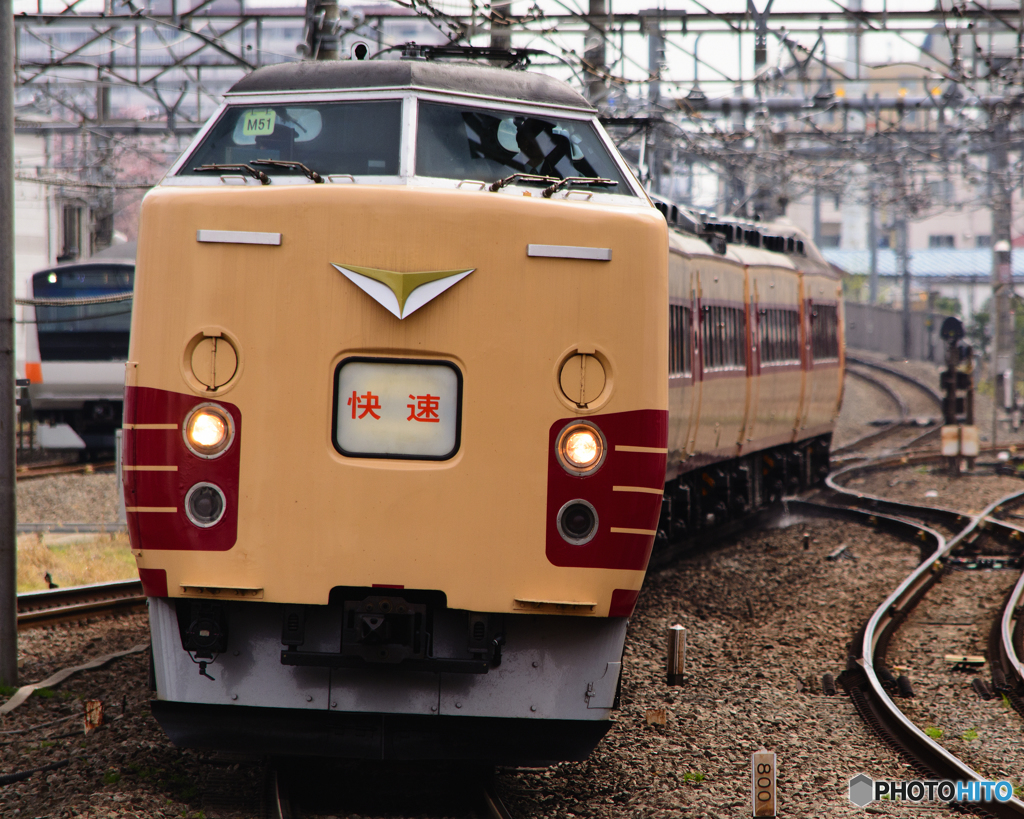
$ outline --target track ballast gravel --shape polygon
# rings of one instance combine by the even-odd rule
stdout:
[[[843,670],[849,639],[883,597],[918,562],[918,550],[868,528],[818,522],[747,534],[650,577],[631,622],[624,667],[622,705],[612,730],[588,762],[563,764],[541,771],[502,770],[498,785],[515,817],[737,817],[750,815],[750,754],[763,746],[778,753],[780,816],[813,818],[864,815],[847,800],[847,780],[861,770],[873,776],[912,777],[909,769],[866,729],[845,696],[825,697],[820,692],[820,674]],[[148,712],[147,657],[136,655],[69,679],[48,698],[35,697],[4,720],[0,730],[17,730],[75,713],[70,723],[11,738],[13,744],[0,746],[0,775],[69,758],[68,767],[0,788],[0,816],[110,817],[187,816],[252,817],[264,770],[259,760],[227,760],[172,748]],[[22,635],[23,680],[39,680],[64,667],[141,642],[147,635],[143,616]],[[678,621],[690,634],[686,685],[672,689],[664,684],[664,628]],[[326,815],[376,817],[373,794],[359,793],[364,774],[356,764],[338,781],[339,801]],[[78,728],[83,699],[102,699],[116,719],[92,736],[58,736]],[[829,562],[825,557],[843,542],[855,558]],[[433,811],[398,815],[444,816],[446,811]]]

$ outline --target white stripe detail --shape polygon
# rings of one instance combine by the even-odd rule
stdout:
[[[527,254],[531,257],[539,257],[603,261],[612,261],[612,250],[608,248],[552,245],[529,244],[527,248]]]
[[[230,243],[280,246],[282,239],[282,233],[239,231],[198,230],[196,237],[198,242],[215,243]]]

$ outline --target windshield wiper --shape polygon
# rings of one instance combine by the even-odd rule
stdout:
[[[495,182],[488,187],[490,191],[495,192],[517,180],[529,182],[548,183],[559,182],[558,178],[554,177],[527,173],[517,172]]]
[[[297,161],[291,161],[267,159],[257,159],[252,161],[251,165],[262,165],[274,167],[298,169],[308,178],[317,184],[323,183],[325,179],[317,172],[312,170],[302,163]]]
[[[258,180],[264,185],[270,185],[270,180],[266,173],[256,169],[247,164],[212,164],[202,166],[192,169],[197,172],[234,171],[240,171],[249,175]]]
[[[596,177],[566,177],[545,189],[542,194],[545,198],[549,198],[558,191],[570,185],[598,185],[608,187],[617,186],[617,182],[606,178]]]

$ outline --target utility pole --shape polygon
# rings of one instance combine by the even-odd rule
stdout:
[[[17,658],[17,558],[15,478],[15,447],[14,276],[14,164],[13,156],[14,122],[13,92],[14,86],[13,9],[11,0],[0,0],[0,684],[15,686],[18,681]]]
[[[660,79],[665,59],[665,45],[659,19],[660,10],[655,9],[642,12],[648,38],[648,69],[650,76],[648,87],[648,101],[649,111],[653,114],[659,113],[661,105],[661,84]],[[648,150],[649,188],[653,193],[662,194],[661,185],[662,157],[660,147],[661,136],[659,127],[655,124],[646,132],[651,145]]]
[[[1012,288],[1011,243],[1011,195],[1008,176],[1009,170],[1007,143],[1009,137],[1006,119],[993,111],[993,136],[993,146],[990,156],[990,176],[992,188],[992,245],[993,249],[992,272],[993,381],[995,403],[1006,409],[1012,408],[1014,401],[1014,360],[1015,342],[1011,302]]]
[[[908,359],[911,355],[912,336],[911,329],[911,279],[909,267],[910,257],[908,250],[908,228],[905,216],[897,216],[896,225],[896,234],[897,244],[896,253],[902,282],[903,298],[902,316],[903,356]]]
[[[868,235],[870,267],[869,272],[869,303],[873,305],[877,304],[878,298],[878,234],[875,195],[875,184],[872,183],[870,191]]]
[[[599,22],[595,19],[607,15],[606,0],[589,0],[589,14],[593,21],[586,40],[586,47],[584,55],[585,85],[585,96],[597,108],[603,108],[608,95],[608,83],[604,76],[606,72],[606,34],[603,21]]]

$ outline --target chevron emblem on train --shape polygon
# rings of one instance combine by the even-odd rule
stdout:
[[[334,267],[354,284],[398,318],[403,319],[438,296],[472,273],[476,269],[411,272],[399,272],[331,263]]]

